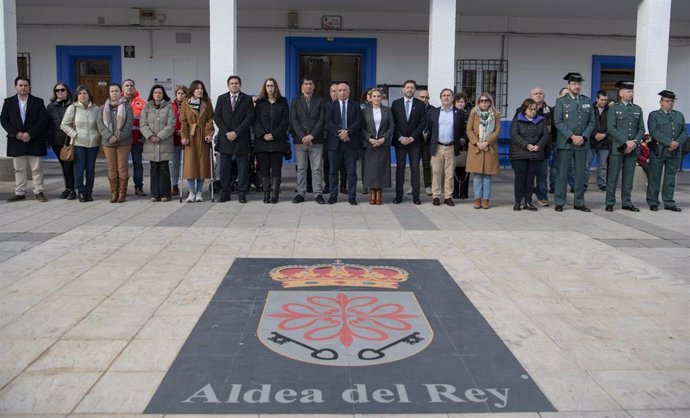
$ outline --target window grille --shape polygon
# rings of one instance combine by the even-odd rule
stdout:
[[[30,76],[30,57],[29,53],[23,53],[21,52],[17,54],[17,60],[18,76],[29,78]]]
[[[488,60],[466,59],[458,59],[456,62],[456,92],[462,91],[466,93],[471,105],[476,104],[477,96],[484,92],[491,94],[494,99],[496,109],[503,115],[507,115],[507,110],[508,100],[507,96],[508,82],[508,60]]]

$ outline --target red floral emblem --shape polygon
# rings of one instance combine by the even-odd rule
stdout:
[[[372,296],[363,296],[349,297],[342,293],[338,293],[336,297],[314,296],[306,297],[304,303],[287,303],[282,305],[282,312],[269,315],[273,317],[283,319],[278,323],[278,328],[285,331],[295,331],[304,330],[303,339],[310,341],[325,341],[338,339],[343,346],[349,347],[355,339],[370,341],[384,341],[390,338],[388,331],[399,332],[411,330],[412,326],[407,320],[420,317],[418,315],[405,313],[405,307],[398,303],[379,303],[379,298]]]

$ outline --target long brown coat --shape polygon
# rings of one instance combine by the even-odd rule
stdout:
[[[467,135],[469,139],[469,147],[466,166],[466,172],[488,175],[494,175],[499,173],[500,169],[498,146],[498,141],[501,130],[500,112],[495,112],[495,131],[486,139],[489,145],[487,151],[481,151],[478,147],[480,118],[476,114],[476,112],[471,112],[469,118],[467,125]]]
[[[211,162],[210,149],[211,145],[205,142],[205,137],[212,137],[214,133],[214,115],[213,108],[210,102],[202,101],[200,109],[198,113],[191,108],[188,101],[184,101],[180,109],[179,117],[181,126],[181,138],[190,140],[190,143],[183,148],[184,154],[184,165],[183,176],[187,179],[207,179],[211,178]]]

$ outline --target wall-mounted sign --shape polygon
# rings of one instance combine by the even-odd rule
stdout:
[[[135,58],[135,46],[133,45],[128,45],[124,46],[124,58]]]
[[[322,28],[328,30],[338,29],[342,29],[342,16],[336,15],[322,15]]]

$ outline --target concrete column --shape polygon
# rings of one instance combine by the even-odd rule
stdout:
[[[4,100],[7,97],[15,94],[13,83],[14,79],[17,75],[17,38],[16,7],[15,0],[0,0],[0,21],[4,24],[0,32],[0,99]],[[6,137],[6,133],[0,126],[0,156],[6,156],[7,141]],[[4,167],[3,162],[0,162]]]
[[[430,0],[429,41],[428,76],[428,87],[430,95],[430,102],[436,106],[440,105],[440,93],[443,88],[450,88],[454,90],[455,84],[455,66],[456,14],[456,0]]]
[[[645,115],[645,126],[646,124],[646,117],[650,112],[659,108],[659,97],[657,93],[667,87],[667,74],[669,43],[670,22],[671,6],[672,0],[640,0],[638,4],[635,60],[635,93],[634,102],[641,106]]]
[[[209,95],[214,105],[218,96],[223,93],[227,92],[227,79],[231,74],[236,74],[237,66],[237,9],[236,0],[209,0],[210,26],[210,76]]]

